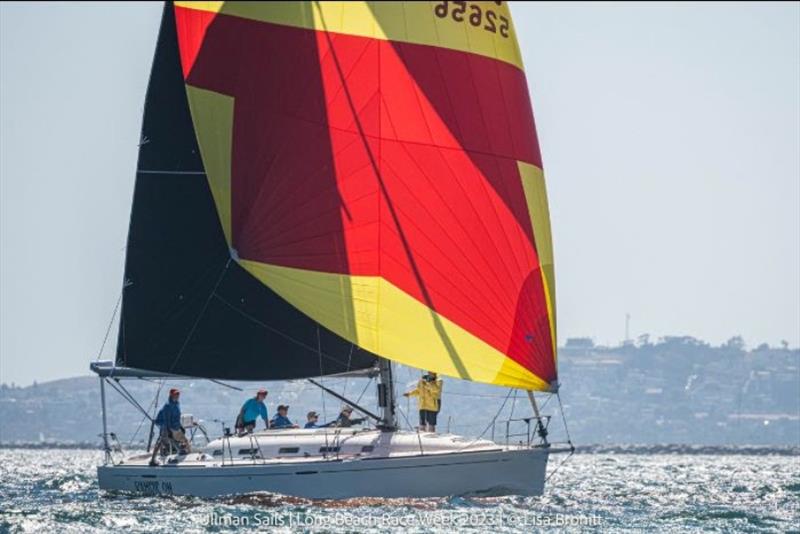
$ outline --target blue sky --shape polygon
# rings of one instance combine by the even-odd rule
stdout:
[[[631,313],[631,335],[692,335],[717,343],[740,333],[751,347],[762,342],[800,344],[800,4],[519,4],[511,5],[533,99],[550,196],[555,251],[560,338],[591,335],[599,342],[616,343],[624,336],[625,312]],[[88,362],[97,355],[119,294],[143,102],[160,16],[161,4],[18,4],[0,3],[0,381],[21,384],[87,373]],[[104,355],[113,354],[114,331]]]

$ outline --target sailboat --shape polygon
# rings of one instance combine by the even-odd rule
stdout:
[[[146,99],[128,238],[116,359],[90,365],[100,378],[105,462],[97,468],[100,489],[207,497],[265,491],[312,498],[443,496],[470,494],[542,494],[551,446],[534,392],[557,393],[555,284],[549,214],[539,146],[515,28],[506,2],[169,2],[165,3]],[[376,374],[378,412],[345,399],[372,422],[361,427],[263,430],[241,435],[228,432],[189,452],[167,451],[151,466],[149,454],[117,458],[107,423],[105,389],[108,383],[128,398],[122,379],[191,377],[220,381],[311,380],[322,376]],[[439,375],[526,391],[533,414],[517,421],[525,430],[503,441],[399,428],[392,363],[435,372]]]

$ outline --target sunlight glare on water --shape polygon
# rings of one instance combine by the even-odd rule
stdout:
[[[102,458],[98,451],[0,449],[0,532],[106,532],[114,529],[129,532],[194,532],[242,530],[281,532],[453,532],[525,532],[555,526],[568,526],[569,531],[657,531],[778,532],[797,531],[800,524],[800,457],[775,455],[580,454],[573,456],[550,481],[545,495],[537,498],[513,496],[490,498],[391,499],[364,498],[339,501],[320,501],[266,494],[208,500],[186,497],[139,497],[107,494],[98,490],[94,468]]]

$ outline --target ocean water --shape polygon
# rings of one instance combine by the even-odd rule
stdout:
[[[530,532],[540,530],[631,532],[800,532],[800,459],[797,455],[751,454],[576,454],[554,474],[543,497],[407,499],[356,499],[332,502],[307,500],[269,494],[214,500],[180,497],[140,497],[106,494],[98,490],[94,469],[101,459],[99,451],[50,449],[34,450],[0,449],[0,532],[204,532],[253,531],[276,532]]]

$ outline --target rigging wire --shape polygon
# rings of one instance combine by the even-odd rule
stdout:
[[[417,435],[420,452],[421,455],[424,455],[424,451],[420,433],[420,429],[418,425],[416,428],[416,435]],[[406,414],[398,404],[397,411],[399,411],[405,421],[407,426],[411,429],[415,428],[411,424],[406,415]]]
[[[161,379],[158,390],[156,392],[153,402],[153,414],[154,418],[151,423],[150,430],[148,435],[147,452],[150,452],[150,449],[153,444],[154,431],[155,427],[155,419],[157,416],[156,410],[158,409],[158,402],[162,388],[164,383],[164,379]],[[160,427],[159,429],[159,437],[160,435]]]
[[[484,436],[489,429],[492,428],[500,414],[504,408],[511,394],[514,390],[514,388],[510,388],[508,393],[505,398],[501,406],[490,422],[481,433],[478,437],[477,437],[471,442],[458,450],[464,450],[470,447]]]
[[[108,384],[113,388],[126,400],[139,410],[146,417],[151,420],[153,420],[150,416],[148,412],[144,409],[120,383],[113,380],[105,379]]]
[[[319,349],[314,347],[294,338],[286,333],[263,322],[255,317],[240,309],[219,295],[214,295],[217,300],[221,302],[232,310],[254,323],[267,330],[276,334],[293,343],[310,351],[314,351],[319,352]],[[333,356],[327,354],[321,353],[320,356],[332,361],[340,364],[344,362]]]
[[[129,449],[133,445],[134,441],[142,427],[144,421],[148,419],[148,416],[143,416],[136,430],[131,437],[128,444]],[[157,404],[158,399],[158,395],[156,395],[148,406],[148,410],[153,409]],[[151,433],[152,431],[152,426],[154,422],[151,418]]]
[[[484,398],[495,398],[500,399],[505,398],[505,395],[483,394],[476,394],[465,392],[458,392],[448,391],[444,393],[443,392],[443,396],[447,396],[452,395],[469,397]]]
[[[513,398],[509,416],[509,419],[512,419],[514,414],[515,406],[517,398],[518,390],[514,388],[514,396]]]
[[[218,277],[216,282],[212,290],[208,296],[199,314],[174,360],[169,370],[171,372],[175,367],[182,356],[198,325],[205,314],[209,304],[220,284],[231,263],[232,259],[229,257]]]
[[[360,401],[370,385],[372,384],[375,379],[375,377],[370,377],[362,391],[358,397],[356,401],[356,404],[360,404]]]
[[[96,357],[96,362],[101,357],[109,336],[122,299],[124,289],[124,285],[123,288],[120,292],[119,296],[113,311],[111,319],[109,322],[103,341]]]
[[[553,396],[554,395],[550,394],[540,408],[540,412],[544,410],[544,409],[553,397]]]
[[[574,451],[574,447],[572,443],[568,428],[567,422],[565,416],[562,402],[560,397],[560,393],[557,391],[556,395],[558,399],[559,407],[559,411],[560,411],[566,434],[568,442]]]
[[[349,351],[347,367],[346,368],[348,373],[351,369],[352,357],[355,344],[351,343],[350,351]],[[350,377],[345,375],[344,381],[345,379],[342,395],[346,396],[347,389],[348,383]]]
[[[558,398],[559,407],[561,414],[568,443],[570,447],[570,452],[556,467],[545,479],[546,484],[550,479],[571,457],[575,452],[576,449],[573,443],[572,443],[564,413],[562,401],[561,401],[559,391],[555,394]]]
[[[237,386],[231,385],[233,384],[228,384],[219,380],[211,378],[208,378],[209,381],[218,385],[237,391],[241,392],[245,390],[244,389]]]

